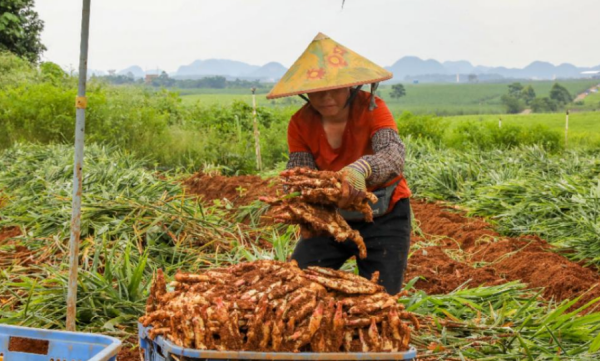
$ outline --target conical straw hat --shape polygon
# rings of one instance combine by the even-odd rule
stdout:
[[[267,96],[267,99],[272,99],[301,94],[380,82],[392,78],[392,73],[379,66],[331,39],[326,35],[319,33],[304,52],[284,75]]]

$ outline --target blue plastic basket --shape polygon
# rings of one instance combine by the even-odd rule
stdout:
[[[121,341],[111,337],[87,333],[58,331],[3,325],[0,324],[0,361],[35,361],[115,361],[116,357],[121,345]],[[15,341],[21,338],[32,340],[39,340],[47,346],[47,354],[30,353],[25,350],[21,351],[9,351],[9,344],[11,340]]]
[[[148,336],[148,332],[152,327],[145,328],[140,324],[138,324],[140,346],[144,351],[144,361],[173,361],[180,360],[180,356],[193,359],[196,361],[251,360],[357,360],[413,360],[416,356],[416,351],[413,347],[408,351],[404,352],[388,353],[306,353],[272,352],[226,351],[202,350],[190,349],[179,347],[164,338],[160,336],[156,337],[153,342]]]

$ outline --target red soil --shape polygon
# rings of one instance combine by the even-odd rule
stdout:
[[[32,354],[47,355],[49,348],[49,341],[45,340],[37,339],[33,339],[18,337],[10,337],[8,346],[8,350],[15,352],[20,352]]]
[[[532,288],[545,287],[544,298],[560,300],[572,299],[598,285],[600,278],[596,270],[582,266],[553,251],[553,247],[543,240],[536,237],[506,238],[493,231],[492,226],[481,219],[464,217],[462,213],[445,206],[412,199],[411,203],[415,217],[422,233],[414,232],[412,241],[413,248],[422,247],[412,254],[405,279],[409,280],[417,276],[423,276],[426,280],[419,280],[415,286],[431,294],[448,293],[467,281],[470,288],[482,285],[495,285],[515,280],[521,280]],[[237,205],[245,205],[255,200],[260,196],[275,196],[281,193],[281,187],[273,180],[264,180],[256,176],[228,177],[197,174],[185,182],[189,191],[202,196],[206,200],[226,198]],[[600,295],[600,286],[587,293],[578,304],[582,304]],[[247,191],[241,195],[239,191],[240,185]],[[425,248],[422,242],[428,243]]]
[[[582,298],[580,305],[600,295],[600,277],[596,271],[571,261],[559,254],[553,252],[553,247],[538,237],[509,238],[501,236],[492,230],[490,225],[480,219],[465,217],[458,213],[450,211],[439,205],[417,201],[412,201],[412,208],[421,230],[430,241],[435,236],[443,236],[438,240],[439,245],[431,246],[415,252],[409,261],[407,280],[419,275],[426,277],[425,281],[418,281],[416,286],[430,293],[447,293],[468,280],[471,287],[483,284],[493,285],[519,279],[533,288],[544,287],[544,298],[559,300],[572,299],[595,287]],[[418,242],[423,241],[422,237],[415,237],[412,243]]]
[[[0,266],[17,265],[25,266],[35,261],[34,252],[29,250],[29,249],[14,239],[22,234],[18,227],[12,227],[10,228],[0,229]]]
[[[273,179],[263,179],[257,176],[248,176],[228,177],[216,175],[212,176],[199,173],[184,181],[187,191],[201,196],[206,200],[211,201],[215,199],[226,199],[237,205],[246,205],[258,199],[259,196],[277,196],[283,193],[283,189],[277,180]]]
[[[16,227],[12,227],[10,228],[0,229],[0,245],[4,244],[5,241],[10,241],[11,239],[20,235],[20,230]]]
[[[143,350],[139,347],[138,343],[138,339],[136,337],[132,337],[123,341],[122,346],[117,356],[117,361],[138,361],[143,359],[141,354]]]

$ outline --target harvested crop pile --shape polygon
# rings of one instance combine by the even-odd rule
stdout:
[[[342,175],[336,172],[324,171],[318,171],[302,168],[294,168],[281,173],[282,182],[291,194],[283,198],[265,197],[259,198],[274,207],[272,213],[275,219],[284,223],[301,225],[305,232],[309,234],[315,234],[326,233],[332,236],[340,243],[349,239],[357,244],[360,258],[365,258],[367,253],[364,241],[358,231],[352,229],[337,210],[342,200],[347,197],[350,190],[347,183],[342,182]],[[373,212],[368,202],[377,202],[377,197],[372,193],[366,192],[362,197],[358,197],[349,205],[344,208],[350,211],[357,211],[363,214],[368,222],[373,222]]]
[[[167,292],[163,273],[159,271],[154,280],[144,316],[139,319],[144,326],[153,325],[149,335],[153,338],[160,334],[180,346],[199,349],[262,351],[365,352],[393,352],[407,350],[410,339],[411,329],[402,319],[409,319],[417,330],[419,322],[397,302],[397,297],[390,296],[378,284],[353,274],[313,266],[305,270],[298,269],[296,262],[286,263],[274,261],[256,261],[225,268],[213,269],[200,274],[175,274],[174,291]]]

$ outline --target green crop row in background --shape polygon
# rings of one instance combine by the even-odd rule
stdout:
[[[501,102],[501,96],[507,93],[509,83],[477,83],[473,84],[405,84],[406,96],[395,99],[390,96],[391,85],[381,85],[379,95],[383,97],[394,114],[398,115],[405,111],[409,111],[416,114],[454,115],[473,114],[496,114],[505,112],[505,108]],[[238,100],[251,103],[251,90],[235,89],[214,90],[210,89],[181,90],[182,99],[184,104],[192,104],[211,105],[215,104],[230,105],[233,101]],[[263,94],[257,94],[257,102],[262,106],[273,107],[300,106],[305,103],[301,98],[297,97],[286,98],[277,100],[267,100],[262,88]],[[599,80],[561,80],[560,83],[574,96],[598,84]],[[554,82],[550,81],[544,81],[528,82],[521,82],[524,86],[532,85],[538,97],[547,97]]]

